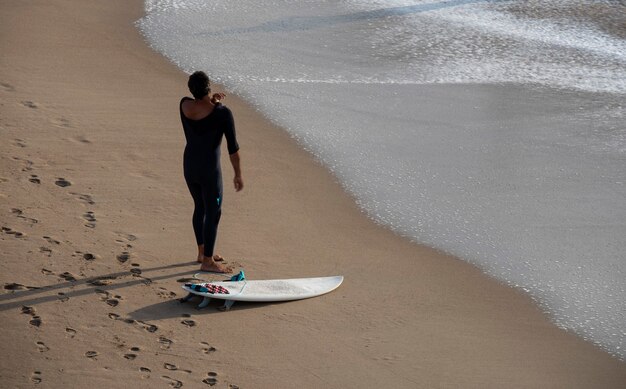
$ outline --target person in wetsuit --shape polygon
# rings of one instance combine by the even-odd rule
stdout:
[[[194,202],[192,222],[198,248],[198,262],[202,263],[200,270],[225,273],[233,270],[218,263],[223,258],[214,254],[214,250],[223,199],[222,176],[220,161],[220,149],[222,138],[226,138],[228,151],[235,175],[233,182],[237,192],[243,189],[243,183],[240,165],[239,146],[237,142],[232,112],[218,101],[225,96],[217,93],[210,97],[210,80],[204,72],[198,71],[189,76],[188,87],[194,98],[184,97],[180,103],[180,115],[186,141],[183,159],[184,176]]]

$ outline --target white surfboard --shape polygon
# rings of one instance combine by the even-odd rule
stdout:
[[[204,300],[197,308],[202,308],[208,305],[211,298],[225,300],[224,308],[229,309],[235,301],[260,302],[273,302],[297,300],[319,296],[330,292],[340,286],[343,281],[343,276],[333,276],[329,277],[304,278],[290,279],[258,280],[205,282],[194,284],[186,284],[181,287],[190,294],[180,301],[187,301],[195,295],[203,296]]]

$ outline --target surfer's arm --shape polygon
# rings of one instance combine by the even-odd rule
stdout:
[[[235,190],[238,192],[243,189],[244,183],[243,185],[243,180],[241,175],[240,158],[239,151],[234,152],[236,153],[230,154],[230,160],[234,170],[235,176],[233,181],[234,183]]]
[[[241,173],[241,168],[239,152],[239,145],[236,138],[236,134],[233,116],[231,111],[227,107],[223,107],[222,112],[224,112],[224,120],[223,124],[224,128],[224,133],[226,138],[228,151],[235,175],[234,182],[235,190],[238,192],[243,189],[243,181]]]

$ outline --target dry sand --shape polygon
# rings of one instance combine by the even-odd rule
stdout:
[[[236,304],[231,312],[219,313],[216,304],[200,312],[175,300],[183,295],[179,281],[197,272],[196,251],[190,220],[193,206],[182,177],[181,160],[184,139],[178,117],[178,100],[186,92],[186,75],[146,46],[132,23],[142,15],[142,1],[33,0],[0,2],[0,183],[1,321],[0,386],[8,388],[38,387],[61,388],[177,387],[264,388],[518,388],[617,388],[626,384],[626,365],[589,343],[554,326],[526,296],[486,277],[469,264],[404,240],[368,220],[330,175],[281,131],[232,95],[226,100],[235,115],[241,145],[246,189],[238,194],[231,187],[232,171],[224,160],[226,192],[218,249],[232,265],[244,267],[250,279],[340,275],[347,277],[340,289],[321,298],[282,304]]]

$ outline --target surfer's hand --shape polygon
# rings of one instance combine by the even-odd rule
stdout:
[[[233,181],[236,192],[238,192],[242,190],[244,186],[243,181],[241,176],[236,176]]]
[[[211,98],[211,100],[214,104],[218,103],[222,100],[225,99],[226,95],[225,93],[214,93]]]

